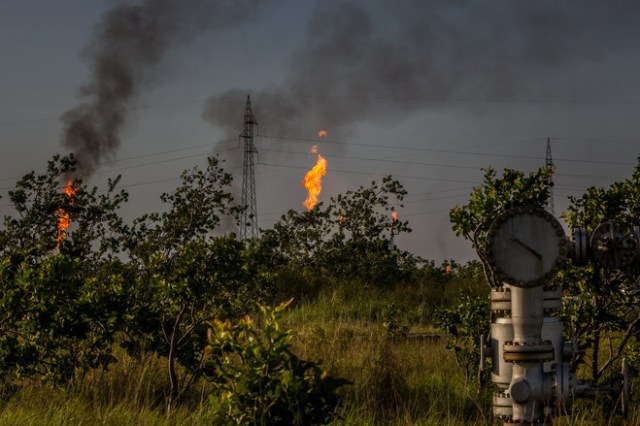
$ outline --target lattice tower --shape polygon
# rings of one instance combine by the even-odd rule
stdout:
[[[255,174],[254,167],[255,163],[254,159],[257,152],[253,141],[254,135],[254,127],[258,124],[254,116],[251,105],[250,97],[248,94],[244,114],[244,128],[240,137],[243,142],[244,157],[243,166],[243,181],[241,203],[246,208],[241,215],[239,235],[241,240],[245,240],[258,237]]]
[[[546,155],[546,159],[545,164],[547,169],[550,173],[553,173],[555,169],[552,158],[551,149],[551,139],[547,137]],[[550,192],[549,199],[547,205],[547,211],[555,216],[554,200],[553,181],[552,174],[549,177],[549,186]]]

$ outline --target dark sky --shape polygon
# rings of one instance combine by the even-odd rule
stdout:
[[[544,165],[547,137],[551,137],[556,172],[555,203],[558,216],[567,206],[566,196],[580,194],[589,186],[605,186],[630,175],[640,150],[638,110],[640,106],[640,3],[633,1],[542,1],[460,0],[346,1],[242,0],[237,2],[196,0],[86,1],[1,0],[0,135],[4,152],[0,159],[0,186],[5,194],[19,176],[33,170],[43,170],[51,154],[73,150],[84,156],[86,178],[99,186],[118,173],[132,197],[123,214],[129,218],[160,207],[157,196],[176,187],[181,170],[205,163],[204,157],[214,150],[227,159],[228,168],[241,180],[238,144],[245,96],[251,93],[261,136],[255,139],[260,161],[256,168],[259,226],[267,229],[288,209],[302,210],[305,193],[300,181],[315,160],[307,154],[321,129],[329,132],[318,148],[329,164],[320,201],[388,174],[396,176],[410,193],[399,216],[409,220],[415,232],[397,240],[399,246],[436,261],[449,258],[464,260],[474,257],[468,243],[455,237],[447,218],[450,207],[465,202],[472,187],[480,183],[484,166],[515,168],[530,171]],[[9,212],[6,198],[0,202],[3,212]]]

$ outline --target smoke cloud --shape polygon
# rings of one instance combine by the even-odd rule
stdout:
[[[84,175],[90,175],[102,159],[111,157],[120,145],[120,134],[130,115],[134,102],[143,90],[162,80],[163,74],[161,67],[171,49],[187,43],[195,36],[206,30],[216,32],[241,23],[249,17],[251,11],[269,2],[258,0],[222,0],[218,1],[200,0],[145,0],[138,4],[121,4],[106,12],[94,30],[93,38],[83,52],[83,56],[91,66],[90,81],[80,88],[81,103],[61,116],[64,129],[62,144],[73,152],[78,160],[78,172]]]
[[[203,114],[204,118],[230,135],[237,134],[244,95],[251,92],[261,133],[282,136],[312,135],[319,129],[329,129],[331,135],[346,135],[360,122],[394,122],[411,113],[446,101],[461,100],[473,106],[475,100],[507,101],[514,98],[542,102],[546,99],[598,99],[601,84],[616,84],[601,81],[591,72],[593,65],[606,67],[608,59],[633,46],[640,38],[640,1],[624,0],[614,6],[602,0],[474,1],[411,0],[383,3],[384,11],[369,12],[361,2],[320,1],[300,48],[293,56],[285,80],[275,87],[234,89],[213,96],[207,101]],[[385,22],[377,22],[373,17],[383,15]]]

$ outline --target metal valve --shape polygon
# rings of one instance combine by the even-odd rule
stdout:
[[[573,259],[574,265],[583,266],[591,259],[606,268],[623,268],[630,265],[640,257],[640,227],[634,227],[621,223],[610,221],[599,225],[590,236],[585,228],[574,229],[570,246],[569,257]]]
[[[595,260],[600,264],[606,268],[622,268],[630,265],[633,261],[637,259],[640,252],[640,243],[637,229],[628,225],[609,221],[600,225],[592,234],[590,244],[590,250]]]
[[[551,416],[570,413],[573,397],[589,396],[596,392],[606,392],[620,396],[623,413],[628,409],[629,393],[628,363],[624,359],[620,377],[605,386],[577,380],[568,361],[572,354],[566,350],[569,345],[563,341],[563,324],[555,314],[562,308],[562,291],[551,283],[565,256],[571,258],[576,265],[585,265],[590,259],[607,268],[622,268],[628,266],[640,257],[640,228],[607,221],[589,235],[585,229],[574,229],[572,241],[568,243],[562,227],[553,216],[541,209],[520,207],[506,212],[493,223],[488,233],[486,245],[489,262],[501,284],[491,291],[492,322],[488,339],[481,338],[481,366],[486,358],[492,358],[491,380],[499,389],[493,399],[494,416],[501,419],[507,424],[551,424]]]

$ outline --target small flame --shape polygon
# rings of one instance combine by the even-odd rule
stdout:
[[[66,231],[70,225],[71,222],[69,213],[61,208],[57,210],[59,216],[57,230],[58,228],[57,245],[58,249],[62,242],[66,237]]]
[[[398,219],[398,215],[396,211],[393,211],[392,214],[393,222],[396,222]]]
[[[325,130],[319,130],[318,132],[318,136],[319,138],[323,138],[327,136],[327,131]]]
[[[452,265],[449,263],[447,263],[445,269],[445,273],[449,274],[450,273],[452,272]]]
[[[317,163],[305,176],[302,183],[308,192],[308,196],[303,205],[310,211],[317,204],[319,195],[322,189],[322,176],[326,175],[326,170],[327,162],[322,156],[317,153],[317,146],[314,145],[311,152],[312,154],[317,155]]]
[[[72,181],[68,181],[63,191],[69,198],[73,198],[71,197],[76,194],[77,190],[73,187],[73,183]],[[73,199],[70,201],[73,202]]]
[[[58,249],[59,249],[61,242],[66,238],[67,232],[66,232],[69,227],[71,223],[71,217],[69,213],[62,208],[58,208],[58,216],[59,216],[57,229],[58,231],[58,235],[56,240]],[[74,197],[77,191],[73,186],[73,181],[68,181],[63,191],[69,199],[69,204],[73,204],[75,200]]]

